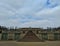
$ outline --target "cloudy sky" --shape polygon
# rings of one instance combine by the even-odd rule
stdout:
[[[51,27],[56,27],[60,26],[60,0],[0,0],[0,25],[10,27],[14,26],[21,27],[44,27],[42,28]]]

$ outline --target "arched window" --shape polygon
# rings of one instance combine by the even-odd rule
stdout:
[[[23,31],[23,35],[25,32],[26,31]]]
[[[4,40],[7,40],[8,38],[8,33],[2,33],[2,38],[0,39]]]
[[[1,34],[3,32],[1,31],[0,31]]]
[[[42,39],[47,40],[48,40],[48,35],[49,34],[45,33],[40,34],[42,35]]]
[[[20,36],[20,33],[15,33],[15,40],[19,40]]]
[[[60,33],[54,33],[54,39],[56,40],[60,40]]]
[[[37,34],[39,34],[39,31],[36,31]]]

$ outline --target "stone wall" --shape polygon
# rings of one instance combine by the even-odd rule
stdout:
[[[35,30],[34,28],[30,28],[31,29],[27,28],[25,29],[25,28],[20,29],[19,31],[2,31],[2,33],[0,33],[0,40],[4,40],[4,38],[3,37],[8,36],[6,37],[7,39],[6,40],[19,40],[22,39],[25,36],[28,31],[31,31],[36,34],[35,34],[40,40],[60,40],[60,30],[57,31],[42,31],[42,30],[40,30],[40,28],[36,28]],[[4,33],[7,33],[7,34],[4,34]],[[55,39],[55,37],[57,38]],[[4,36],[2,37],[2,36]]]

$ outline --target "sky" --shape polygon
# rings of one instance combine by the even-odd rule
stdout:
[[[43,28],[52,27],[59,27],[60,25],[60,0],[0,0],[0,24],[1,26],[14,27],[39,27]]]

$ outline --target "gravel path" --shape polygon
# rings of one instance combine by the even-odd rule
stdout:
[[[9,41],[0,41],[0,46],[60,46],[60,41],[52,41],[40,42],[21,42]]]

